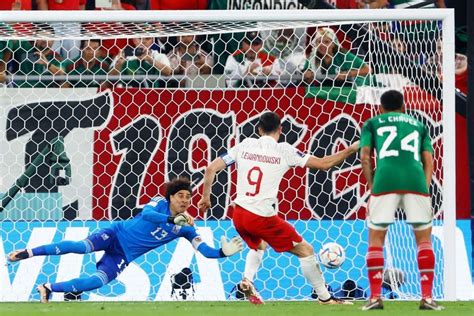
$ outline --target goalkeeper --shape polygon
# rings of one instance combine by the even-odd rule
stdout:
[[[237,236],[228,241],[222,236],[222,248],[216,249],[209,246],[203,241],[193,226],[194,222],[193,218],[186,213],[191,203],[191,188],[190,181],[185,178],[177,178],[167,183],[166,198],[158,197],[152,198],[150,202],[144,207],[142,212],[133,219],[113,223],[109,228],[105,228],[81,241],[63,241],[34,248],[14,251],[8,255],[8,261],[14,262],[36,256],[57,255],[72,253],[84,254],[102,250],[106,252],[97,264],[97,271],[89,277],[78,278],[63,282],[53,283],[45,283],[37,287],[42,302],[47,304],[52,292],[76,292],[87,291],[99,288],[113,280],[126,268],[128,264],[138,257],[179,237],[183,237],[190,241],[195,249],[208,258],[220,258],[230,256],[242,250],[243,246],[242,240]]]

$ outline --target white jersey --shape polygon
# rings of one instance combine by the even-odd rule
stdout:
[[[299,151],[288,143],[277,143],[274,138],[267,136],[263,136],[257,139],[255,138],[248,138],[229,150],[229,152],[221,157],[228,166],[237,162],[237,196],[235,200],[236,204],[251,212],[260,216],[269,217],[278,214],[278,203],[277,196],[279,189],[279,185],[285,173],[292,167],[301,166],[305,166],[309,156]]]

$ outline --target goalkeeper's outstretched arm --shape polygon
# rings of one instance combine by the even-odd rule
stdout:
[[[190,241],[194,249],[198,251],[207,258],[219,258],[228,257],[233,255],[239,252],[243,249],[243,242],[241,238],[237,236],[233,237],[228,241],[225,236],[221,236],[221,248],[216,249],[216,248],[211,247],[202,240],[201,236],[197,234],[197,233],[193,227],[183,228],[184,232],[183,237]]]
[[[225,236],[221,236],[221,249],[216,249],[209,246],[204,242],[203,242],[198,246],[197,250],[207,258],[217,258],[228,257],[233,255],[239,252],[243,249],[243,242],[241,238],[237,236],[228,241]]]

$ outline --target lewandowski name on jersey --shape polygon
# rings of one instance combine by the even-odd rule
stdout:
[[[281,157],[276,157],[265,155],[257,154],[246,152],[242,152],[241,157],[242,159],[272,164],[281,164]]]

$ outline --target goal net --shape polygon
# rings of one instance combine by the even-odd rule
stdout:
[[[212,207],[203,219],[195,207],[200,196],[206,164],[246,137],[257,137],[255,127],[260,113],[275,110],[283,119],[283,140],[316,157],[334,153],[359,139],[362,123],[378,113],[379,97],[386,89],[396,89],[404,93],[407,111],[427,125],[435,151],[435,168],[431,185],[436,265],[434,292],[435,298],[452,298],[454,273],[444,263],[454,259],[454,239],[443,232],[454,231],[454,127],[444,123],[454,119],[452,74],[442,61],[453,56],[452,39],[446,21],[450,11],[384,10],[383,14],[366,11],[304,11],[172,12],[82,12],[55,16],[51,13],[22,13],[0,23],[1,86],[0,127],[1,218],[0,227],[0,301],[38,300],[35,284],[61,281],[93,273],[102,253],[34,258],[6,266],[5,255],[13,250],[64,240],[80,240],[115,221],[128,219],[138,214],[151,197],[164,194],[164,182],[181,175],[192,179],[194,192],[191,213],[204,240],[217,248],[220,237],[237,235],[231,221],[236,180],[234,168],[219,172],[212,190]],[[362,172],[357,154],[329,171],[294,169],[286,174],[280,186],[279,213],[318,251],[325,242],[337,242],[345,248],[347,260],[336,270],[323,269],[324,277],[336,296],[363,299],[368,293],[365,263],[367,246],[366,207],[369,194]],[[82,300],[171,300],[175,299],[216,300],[236,299],[235,285],[241,280],[248,248],[237,256],[213,261],[198,254],[184,238],[139,257],[114,281],[98,290],[82,294]],[[390,227],[385,255],[384,296],[412,300],[420,296],[415,244],[410,227],[403,223],[404,213],[399,210],[396,224]],[[265,300],[311,300],[312,289],[303,279],[296,257],[267,250],[254,283]],[[194,274],[194,287],[185,295],[173,295],[171,277],[187,266]],[[53,295],[54,300],[63,300],[63,293]]]

